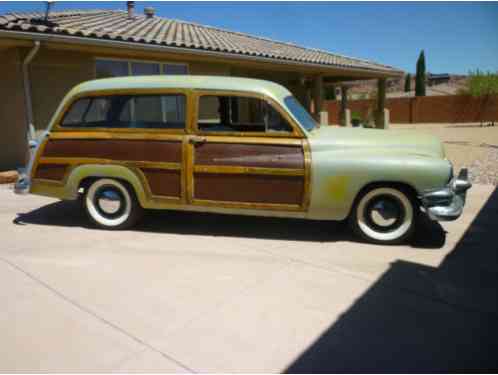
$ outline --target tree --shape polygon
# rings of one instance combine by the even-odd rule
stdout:
[[[412,74],[408,73],[405,78],[404,92],[410,92],[411,90],[411,75]]]
[[[426,73],[425,58],[424,51],[422,50],[417,61],[416,70],[415,95],[418,96],[425,96],[426,94]]]
[[[482,127],[484,119],[483,116],[487,109],[490,104],[492,97],[498,96],[498,72],[494,73],[489,72],[485,73],[478,70],[474,72],[469,72],[468,89],[469,94],[474,97],[477,97],[481,99],[481,106],[479,115],[479,119]],[[491,117],[491,125],[494,126],[495,119]]]

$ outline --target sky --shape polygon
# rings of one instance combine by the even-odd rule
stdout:
[[[370,60],[399,68],[407,72],[414,72],[417,58],[421,50],[425,51],[427,71],[434,73],[466,74],[471,70],[498,71],[498,3],[467,2],[270,2],[170,2],[136,1],[136,12],[143,13],[144,6],[153,6],[156,10],[156,14],[163,17],[189,21],[320,49],[339,54]],[[54,11],[66,9],[126,9],[126,1],[80,2],[57,1],[53,6]],[[12,11],[45,10],[45,2],[19,2],[1,1],[0,14]]]

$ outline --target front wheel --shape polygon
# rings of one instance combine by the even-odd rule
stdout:
[[[129,189],[121,181],[105,178],[94,181],[86,190],[83,201],[86,212],[90,220],[97,226],[104,229],[125,229],[134,225],[140,218],[143,211],[135,196],[134,192]]]
[[[388,187],[378,187],[367,191],[358,198],[350,216],[350,224],[354,232],[367,241],[380,244],[397,244],[405,242],[413,233],[415,228],[416,216],[415,206],[409,194],[400,189]]]

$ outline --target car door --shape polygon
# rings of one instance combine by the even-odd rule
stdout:
[[[205,91],[194,93],[195,114],[191,134],[187,136],[188,150],[187,175],[187,196],[190,204],[233,208],[306,211],[309,200],[309,184],[310,162],[307,142],[298,126],[291,119],[282,108],[268,98],[258,95],[241,92]]]
[[[188,119],[188,90],[160,89],[158,90],[137,90],[117,91],[112,93],[90,92],[74,100],[66,111],[62,112],[49,137],[42,146],[33,177],[37,181],[62,184],[70,171],[75,167],[86,164],[99,165],[117,165],[127,167],[140,177],[148,200],[154,202],[159,208],[159,204],[184,204],[186,200],[183,184],[183,145]]]

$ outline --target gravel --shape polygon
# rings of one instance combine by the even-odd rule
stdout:
[[[470,180],[474,183],[495,185],[498,185],[498,147],[489,145],[489,149],[484,158],[474,160],[474,161],[469,167],[469,172]]]

